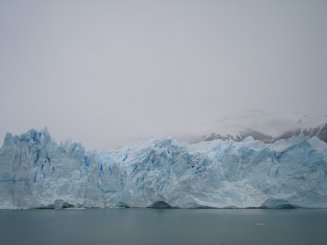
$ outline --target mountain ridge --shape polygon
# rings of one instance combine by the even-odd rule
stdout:
[[[275,137],[269,135],[253,129],[248,129],[234,136],[230,135],[223,136],[218,133],[212,133],[208,135],[203,136],[194,141],[196,142],[205,141],[209,141],[219,139],[226,140],[230,139],[236,141],[241,141],[250,136],[257,140],[263,141],[263,142],[268,144],[273,143],[281,139],[287,139],[302,134],[311,138],[315,136],[327,143],[327,123],[323,124],[313,128],[300,128],[292,129],[288,130],[281,134]]]

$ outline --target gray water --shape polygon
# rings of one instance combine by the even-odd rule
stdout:
[[[198,210],[188,209],[157,210],[153,209],[97,209],[71,210],[0,210],[0,244],[31,244],[35,245],[56,244],[140,244],[144,245],[163,244],[167,245],[178,244],[240,244],[245,245],[252,244],[327,244],[327,210],[321,209],[316,210],[306,209],[282,210],[237,210],[233,209],[227,210],[205,209]]]

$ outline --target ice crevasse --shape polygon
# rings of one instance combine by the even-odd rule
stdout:
[[[0,209],[39,208],[92,207],[149,207],[157,204],[180,208],[282,208],[286,207],[327,208],[327,144],[316,137],[309,138],[302,135],[278,141],[272,144],[267,144],[249,137],[240,142],[229,140],[217,140],[192,144],[179,142],[171,138],[153,139],[138,145],[102,152],[85,150],[81,144],[68,141],[58,144],[50,136],[46,128],[40,131],[32,129],[18,137],[8,133],[0,150]]]

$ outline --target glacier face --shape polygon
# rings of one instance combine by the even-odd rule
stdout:
[[[28,208],[95,207],[147,207],[157,202],[164,202],[174,207],[187,208],[212,207],[218,208],[237,207],[235,208],[262,207],[271,208],[288,207],[327,208],[327,144],[316,137],[309,138],[302,135],[287,139],[283,139],[269,145],[249,137],[240,142],[229,140],[217,140],[192,144],[178,142],[172,139],[153,139],[139,145],[105,152],[87,151],[79,144],[68,141],[58,144],[52,139],[46,129],[41,131],[31,130],[19,136],[7,134],[0,152],[0,208],[5,209]]]

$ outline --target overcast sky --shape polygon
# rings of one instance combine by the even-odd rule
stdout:
[[[139,137],[151,135],[180,135],[194,132],[200,124],[213,121],[223,115],[251,110],[259,110],[275,113],[291,111],[325,113],[327,108],[327,1],[276,0],[272,1],[199,1],[163,1],[34,1],[0,0],[0,137],[3,138],[6,132],[21,133],[31,128],[41,129],[46,126],[53,137],[59,141],[67,137],[83,143],[87,147],[101,149],[123,144]]]

